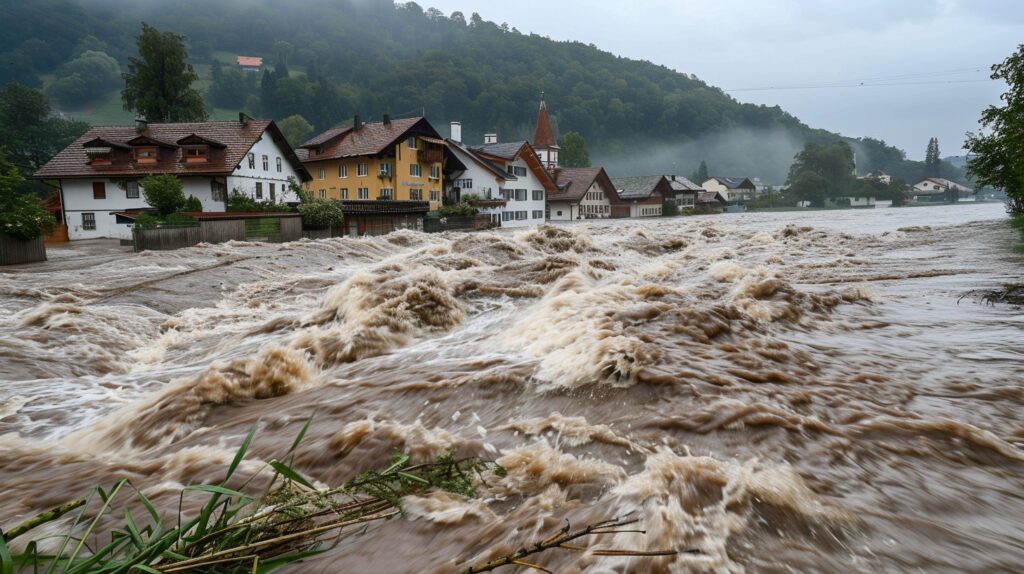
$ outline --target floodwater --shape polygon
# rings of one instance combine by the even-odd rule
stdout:
[[[394,448],[422,461],[451,450],[497,460],[509,473],[481,487],[481,501],[439,494],[406,500],[406,514],[291,570],[305,572],[449,572],[545,537],[569,519],[575,526],[636,511],[647,534],[627,533],[589,541],[595,547],[690,551],[667,557],[609,557],[559,550],[540,556],[536,562],[560,572],[1019,572],[1024,561],[1024,316],[1019,308],[987,305],[967,292],[1020,280],[1024,262],[998,203],[941,207],[760,214],[595,222],[516,232],[427,235],[405,231],[378,238],[305,241],[281,245],[233,243],[142,255],[54,250],[51,262],[0,275],[0,525],[9,527],[28,516],[126,476],[171,513],[181,485],[218,480],[250,426],[261,423],[251,455],[264,461],[282,455],[309,416],[316,416],[295,465],[323,484],[338,485],[365,469],[380,467]]]

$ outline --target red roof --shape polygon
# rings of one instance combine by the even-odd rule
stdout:
[[[168,173],[180,176],[197,175],[228,175],[233,172],[256,142],[267,133],[283,151],[283,155],[304,180],[309,179],[308,174],[275,124],[269,120],[250,120],[243,121],[219,121],[184,123],[150,123],[141,132],[134,126],[94,126],[49,161],[34,174],[36,178],[45,179],[139,176]],[[181,149],[176,142],[188,143],[201,141],[212,142],[208,160],[204,162],[184,162]],[[132,158],[130,141],[150,145],[159,142],[162,147],[157,163],[138,163]],[[112,149],[112,162],[107,164],[91,164],[87,149],[100,144],[109,144]]]
[[[380,154],[409,135],[431,138],[436,141],[442,141],[434,128],[422,117],[395,119],[388,123],[378,122],[364,124],[357,129],[349,127],[334,128],[316,136],[300,146],[300,157],[304,163],[346,157],[354,157]]]
[[[543,146],[554,146],[555,142],[543,93],[542,94],[537,119],[536,130],[533,143],[534,147]]]
[[[237,62],[239,66],[246,67],[262,67],[262,57],[250,56],[237,56]]]

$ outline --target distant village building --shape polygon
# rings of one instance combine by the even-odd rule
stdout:
[[[671,202],[681,209],[691,209],[695,207],[697,199],[699,193],[705,191],[702,187],[683,176],[675,175],[666,175],[670,185],[672,197],[666,196],[666,203]]]
[[[444,141],[424,117],[391,120],[387,113],[381,122],[363,123],[357,115],[354,119],[352,125],[331,129],[316,136],[299,146],[297,154],[313,178],[305,186],[315,197],[340,200],[422,201],[429,203],[429,211],[440,208],[443,176]]]
[[[467,146],[461,140],[461,124],[453,122],[451,136],[446,142],[449,150],[465,168],[461,173],[455,174],[450,186],[449,200],[457,202],[472,194],[478,198],[477,205],[481,213],[490,216],[492,222],[503,227],[520,227],[543,224],[545,220],[545,208],[548,194],[558,191],[554,180],[541,159],[529,142],[523,141],[499,143],[496,134],[488,134],[485,145]]]
[[[587,219],[600,219],[620,217],[629,217],[629,207],[620,201],[616,192],[615,186],[602,167],[589,167],[585,168],[559,168],[555,171],[558,191],[549,196],[547,208],[548,219],[555,221],[567,221]]]
[[[621,203],[629,206],[629,218],[660,217],[663,213],[663,205],[667,197],[674,198],[675,194],[666,176],[641,176],[639,177],[614,178],[612,182]]]
[[[750,179],[742,177],[712,177],[702,183],[701,187],[706,190],[720,193],[729,203],[745,202],[754,199],[756,192],[756,188],[754,184]]]
[[[238,121],[151,124],[140,120],[133,126],[94,126],[38,170],[33,177],[59,180],[64,220],[71,240],[99,238],[132,239],[132,219],[114,214],[138,212],[151,208],[144,200],[140,182],[146,175],[173,174],[182,181],[185,195],[199,198],[203,212],[225,212],[229,193],[236,191],[258,200],[276,203],[298,203],[298,198],[289,189],[289,181],[299,183],[309,179],[309,175],[273,121],[251,119],[241,113]]]
[[[947,179],[931,177],[923,179],[912,186],[910,193],[913,202],[939,202],[957,200],[973,199],[974,190]]]
[[[245,56],[239,55],[236,59],[238,66],[244,71],[257,73],[261,71],[263,63],[262,57],[254,56]]]
[[[695,213],[700,213],[704,214],[711,213],[720,213],[724,211],[728,204],[728,202],[722,194],[716,191],[700,191],[697,195],[695,205]]]
[[[887,185],[891,183],[893,177],[883,172],[873,172],[863,176],[859,177],[856,179],[865,180],[875,180]]]

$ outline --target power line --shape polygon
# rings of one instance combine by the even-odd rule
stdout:
[[[882,76],[878,76],[823,82],[727,89],[722,91],[731,93],[736,92],[816,89],[835,88],[885,87],[894,86],[955,84],[988,82],[993,80],[988,78],[982,79],[956,79],[956,76],[980,73],[987,70],[983,67],[973,67],[939,71],[912,73]],[[949,79],[939,79],[947,76]]]

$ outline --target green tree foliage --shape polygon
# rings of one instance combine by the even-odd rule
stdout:
[[[193,195],[189,195],[186,200],[183,206],[182,211],[189,212],[202,212],[203,208],[201,200]]]
[[[144,200],[162,216],[166,216],[179,211],[186,206],[187,201],[183,191],[183,184],[177,177],[167,174],[146,176],[140,183]]]
[[[207,95],[210,102],[217,107],[232,109],[241,109],[245,104],[247,99],[254,91],[255,85],[252,75],[244,72],[234,67],[224,68],[218,60],[214,60],[211,66],[211,84]]]
[[[795,162],[791,165],[788,181],[791,186],[791,191],[802,200],[811,201],[814,206],[822,205],[826,197],[835,197],[847,194],[856,180],[853,174],[854,165],[853,151],[845,141],[824,145],[809,143],[795,158]]]
[[[967,134],[965,146],[973,157],[969,160],[968,169],[977,185],[1004,189],[1007,195],[1008,211],[1017,216],[1024,215],[1024,43],[1017,51],[1000,63],[992,67],[992,79],[1007,82],[1008,90],[1001,95],[1002,105],[989,107],[982,112],[980,122],[981,131]]]
[[[800,201],[806,201],[810,202],[811,206],[818,207],[823,206],[826,199],[829,195],[830,187],[830,182],[825,178],[810,170],[806,170],[799,173],[790,180],[790,186],[788,193]]]
[[[696,171],[692,174],[690,180],[699,185],[710,178],[706,162],[702,160],[699,165]]]
[[[24,193],[21,189],[22,185],[22,177],[17,168],[6,160],[4,156],[0,154],[0,232],[24,240],[31,240],[51,231],[56,226],[56,222],[51,214],[42,208],[37,197],[33,194]]]
[[[48,99],[39,91],[16,84],[10,84],[0,89],[0,146],[6,149],[8,160],[23,173],[32,173],[88,129],[88,125],[84,123],[50,116],[51,109]]]
[[[559,164],[564,167],[591,167],[591,162],[584,138],[577,132],[572,131],[565,134],[557,141],[560,148],[559,160]]]
[[[116,60],[103,52],[95,51],[86,51],[73,60],[63,65],[59,71],[59,76],[47,89],[49,95],[63,104],[75,106],[87,103],[114,90],[121,80],[120,68]]]
[[[278,123],[278,125],[289,144],[295,147],[307,140],[314,130],[313,126],[301,115],[296,114],[285,118]]]
[[[144,23],[137,39],[138,57],[130,57],[122,98],[124,109],[135,112],[154,122],[204,121],[208,117],[201,95],[191,85],[199,78],[188,61],[183,36],[168,32],[162,32]]]
[[[328,229],[334,227],[339,227],[343,221],[343,213],[340,203],[336,201],[324,199],[313,199],[301,203],[298,207],[298,211],[302,216],[303,226],[312,229]]]
[[[924,177],[942,177],[942,165],[941,154],[937,138],[931,137],[929,141],[926,151],[924,171]]]

